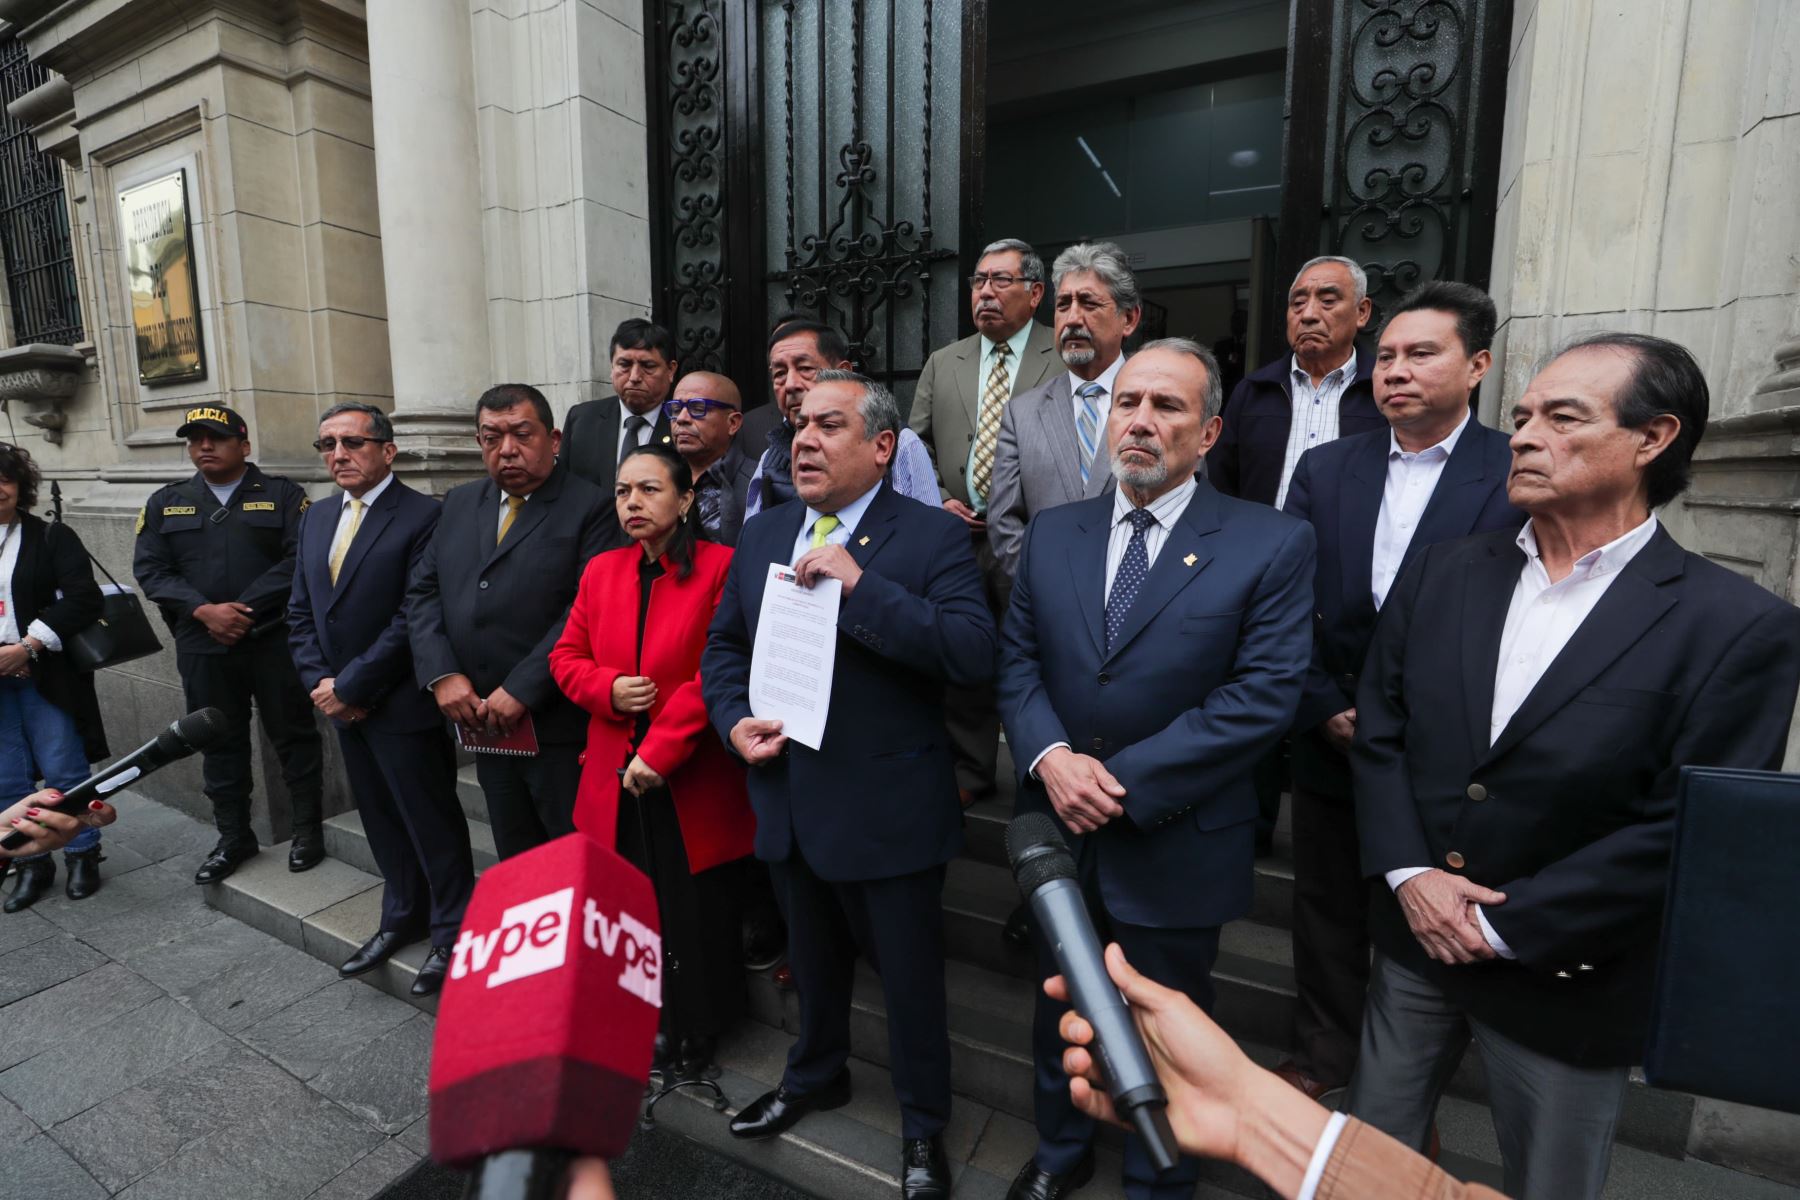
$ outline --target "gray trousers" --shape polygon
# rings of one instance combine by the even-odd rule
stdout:
[[[1439,1099],[1471,1039],[1479,1046],[1487,1070],[1492,1114],[1503,1163],[1505,1193],[1520,1200],[1599,1200],[1608,1171],[1614,1135],[1628,1080],[1628,1067],[1578,1068],[1527,1048],[1466,1015],[1429,981],[1377,952],[1368,996],[1358,1063],[1344,1106],[1349,1113],[1419,1151],[1424,1151]]]

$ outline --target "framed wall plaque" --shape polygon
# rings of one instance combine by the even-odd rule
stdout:
[[[201,380],[206,377],[200,303],[185,191],[186,169],[181,169],[122,191],[119,196],[121,233],[140,383],[150,385]]]

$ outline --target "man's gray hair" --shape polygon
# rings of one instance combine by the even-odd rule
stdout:
[[[1368,297],[1368,284],[1367,273],[1359,263],[1347,257],[1332,255],[1314,257],[1302,265],[1289,288],[1290,295],[1302,276],[1309,270],[1316,266],[1331,264],[1340,265],[1347,269],[1352,279],[1354,287],[1354,302],[1359,303]]]
[[[394,439],[395,431],[389,414],[376,406],[360,402],[344,402],[332,406],[323,413],[320,419],[320,424],[337,416],[348,413],[358,413],[367,416],[369,420],[369,427],[373,436],[390,442]]]
[[[871,440],[881,432],[890,431],[898,436],[902,423],[899,407],[891,391],[875,380],[852,371],[828,368],[817,373],[815,384],[842,382],[858,385],[863,391],[858,407],[865,426],[864,439]]]
[[[1127,253],[1116,244],[1108,242],[1076,243],[1063,250],[1055,259],[1052,270],[1052,289],[1059,290],[1063,279],[1071,273],[1081,271],[1091,272],[1107,287],[1115,305],[1122,313],[1141,308],[1141,300],[1137,282],[1130,268]]]
[[[1012,238],[1003,238],[989,244],[983,248],[978,258],[985,258],[991,255],[1012,252],[1019,253],[1021,260],[1021,276],[1027,281],[1042,282],[1045,278],[1043,261],[1030,244],[1020,239]]]
[[[1148,352],[1160,350],[1188,355],[1201,363],[1206,373],[1206,382],[1203,392],[1202,421],[1209,420],[1220,414],[1223,399],[1220,367],[1212,351],[1194,340],[1182,337],[1168,337],[1148,342],[1141,346],[1134,358]]]

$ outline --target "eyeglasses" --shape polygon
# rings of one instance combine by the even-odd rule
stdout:
[[[312,445],[315,450],[322,453],[333,453],[339,445],[352,452],[358,451],[370,443],[385,443],[391,440],[387,438],[349,435],[341,438],[327,436],[314,441]]]
[[[977,273],[970,276],[968,280],[971,291],[979,291],[984,285],[991,284],[996,291],[1004,290],[1016,283],[1033,283],[1037,280],[1005,273]]]
[[[738,410],[738,406],[729,403],[708,398],[693,398],[685,400],[671,399],[662,403],[661,410],[664,417],[672,421],[677,418],[684,409],[692,419],[697,421],[705,419],[708,410],[716,408],[734,412]]]

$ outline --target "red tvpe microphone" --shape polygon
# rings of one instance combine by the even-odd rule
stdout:
[[[658,909],[650,881],[625,859],[576,832],[486,869],[473,892],[440,996],[430,1077],[431,1154],[440,1164],[476,1171],[467,1195],[490,1200],[554,1197],[571,1156],[616,1157],[626,1149],[639,1114],[660,1015],[663,968]]]

